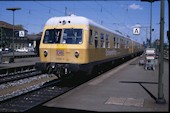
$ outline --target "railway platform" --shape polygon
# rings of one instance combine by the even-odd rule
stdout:
[[[38,57],[38,54],[33,52],[27,52],[29,53],[22,52],[24,53],[20,52],[14,52],[14,57],[15,59],[26,58],[34,57]],[[13,57],[13,53],[11,52],[5,52],[7,53],[2,52],[4,53],[0,52],[0,64],[5,63],[11,63],[11,58]]]
[[[5,62],[0,64],[0,71],[2,69],[15,68],[24,66],[35,65],[36,62],[40,61],[39,57],[30,57],[28,58],[19,58],[15,59],[15,62],[13,63]]]
[[[48,112],[57,111],[77,111],[79,112],[84,111],[89,112],[87,111],[94,112],[120,112],[122,111],[127,112],[132,111],[136,111],[143,112],[141,111],[153,112],[158,111],[169,112],[169,61],[164,60],[164,67],[163,84],[164,97],[167,103],[163,104],[157,104],[153,97],[158,98],[158,65],[156,65],[156,70],[145,70],[143,65],[139,65],[139,61],[142,57],[137,57],[111,70],[106,72],[99,76],[83,84],[68,92],[42,105],[40,111]],[[152,96],[144,89],[146,88],[152,95]]]

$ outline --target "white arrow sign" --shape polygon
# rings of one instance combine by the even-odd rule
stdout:
[[[24,37],[25,36],[25,32],[23,31],[19,31],[19,37]]]
[[[135,35],[139,35],[140,33],[140,28],[133,28],[133,34]]]

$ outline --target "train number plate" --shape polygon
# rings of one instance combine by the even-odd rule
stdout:
[[[64,50],[56,50],[56,55],[59,56],[64,56]]]

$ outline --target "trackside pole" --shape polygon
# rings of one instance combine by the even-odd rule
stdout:
[[[160,16],[161,14],[160,21],[160,53],[159,57],[160,55],[159,60],[159,71],[158,86],[158,97],[156,101],[156,103],[161,104],[165,104],[166,102],[166,101],[164,97],[163,88],[163,84],[162,80],[164,72],[164,66],[163,68],[164,64],[163,58],[164,56],[164,50],[163,46],[164,42],[164,0],[161,0],[160,13],[161,13]]]

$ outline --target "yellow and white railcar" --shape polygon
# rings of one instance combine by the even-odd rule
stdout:
[[[36,67],[41,70],[47,71],[50,73],[55,73],[58,77],[63,76],[72,72],[83,71],[91,74],[92,69],[97,65],[107,62],[111,62],[116,59],[121,58],[132,55],[136,55],[142,53],[143,49],[142,45],[114,32],[98,24],[91,20],[81,16],[70,15],[72,16],[56,17],[50,18],[46,23],[44,29],[41,40],[39,49],[40,49],[40,62],[36,64]]]

